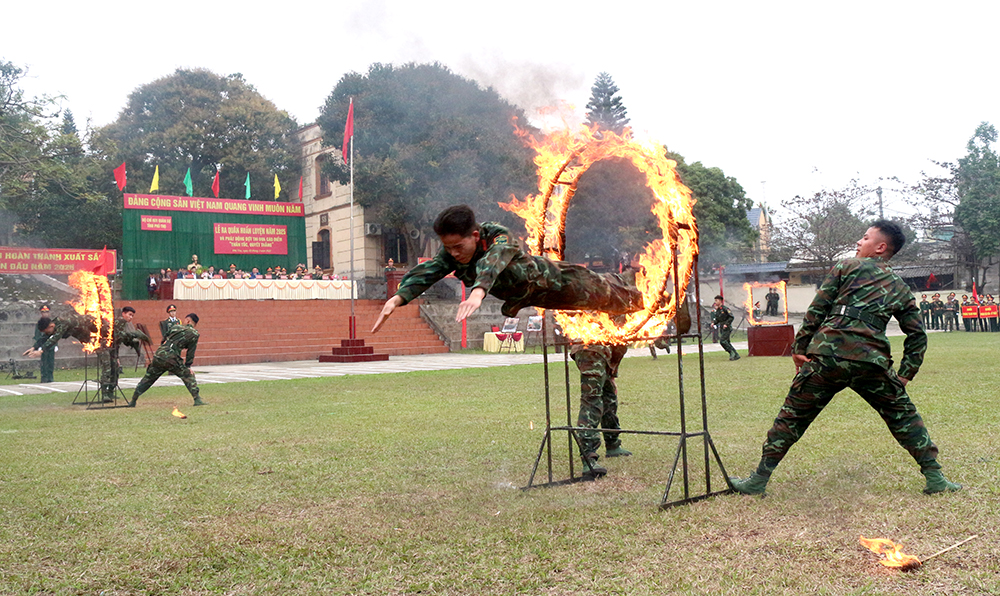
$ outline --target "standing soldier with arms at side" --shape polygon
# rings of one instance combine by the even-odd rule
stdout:
[[[955,331],[958,327],[957,318],[959,315],[959,304],[956,298],[956,294],[953,292],[949,294],[945,303],[945,327],[947,331]]]
[[[925,494],[960,490],[961,486],[945,479],[937,460],[938,452],[919,413],[907,394],[906,387],[920,369],[927,346],[927,336],[920,322],[920,313],[909,287],[886,263],[906,242],[900,225],[881,219],[874,222],[857,245],[856,257],[841,260],[832,268],[816,293],[793,343],[793,359],[797,372],[778,415],[766,437],[757,469],[746,479],[730,478],[733,489],[744,494],[763,494],[773,472],[789,451],[838,392],[850,387],[878,412],[896,440],[918,464],[926,481]],[[895,317],[906,337],[898,373],[894,370],[890,345],[884,331],[891,317]]]
[[[927,299],[927,294],[921,294],[921,300],[919,304],[920,313],[922,324],[925,329],[931,329],[931,304]]]
[[[932,297],[931,306],[931,315],[932,329],[937,330],[943,329],[943,324],[945,307],[939,293],[935,293]]]
[[[765,297],[766,303],[766,310],[765,314],[768,316],[778,316],[778,307],[780,299],[780,295],[773,286],[771,287]]]
[[[581,397],[577,426],[583,428],[621,429],[617,414],[618,400],[615,378],[618,374],[619,365],[629,347],[600,344],[584,345],[574,344],[570,349],[570,353],[581,374]],[[582,476],[593,478],[605,475],[608,470],[598,462],[599,458],[597,451],[601,443],[600,434],[596,431],[580,431],[581,454],[583,465]],[[630,452],[621,447],[620,433],[603,433],[607,458],[630,456]]]
[[[111,342],[109,346],[103,346],[97,350],[98,365],[100,373],[100,389],[104,404],[115,400],[115,391],[118,386],[121,369],[119,358],[120,345],[125,345],[138,350],[141,341],[149,342],[149,338],[141,331],[128,329],[128,325],[133,320],[136,310],[130,306],[126,306],[121,309],[121,315],[116,317],[113,323]]]
[[[55,353],[58,348],[54,345],[43,350],[40,359],[40,383],[50,383],[54,382],[54,365]],[[36,326],[33,339],[36,343],[45,337],[44,332]],[[50,312],[50,307],[44,304],[39,308],[40,317],[47,318]]]
[[[712,314],[712,320],[713,328],[717,329],[719,333],[719,340],[720,344],[730,356],[728,360],[732,361],[740,359],[740,355],[732,345],[730,341],[731,333],[731,326],[734,320],[734,317],[729,309],[725,306],[723,296],[717,295],[714,301],[714,310]]]
[[[161,334],[161,344],[165,341],[170,329],[175,325],[180,323],[179,319],[176,316],[177,308],[174,304],[170,304],[166,310],[168,318],[159,322]]]
[[[127,407],[135,407],[139,397],[152,386],[163,373],[170,372],[180,378],[194,399],[194,406],[208,405],[200,399],[199,390],[194,374],[191,370],[199,337],[196,327],[199,321],[198,314],[192,313],[185,317],[182,324],[172,326],[161,346],[157,349],[144,377],[139,382]],[[186,357],[182,357],[182,351],[186,351]]]

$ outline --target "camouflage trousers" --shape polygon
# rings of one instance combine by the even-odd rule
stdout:
[[[558,262],[559,280],[550,280],[549,289],[534,288],[523,297],[506,299],[501,311],[506,317],[514,317],[521,308],[529,306],[561,310],[584,310],[604,312],[612,314],[624,314],[638,311],[644,308],[643,294],[633,285],[629,285],[621,276],[610,273],[598,274],[584,267],[567,263]]]
[[[194,374],[190,368],[186,366],[180,358],[165,359],[155,356],[146,370],[145,374],[136,387],[132,399],[135,400],[151,387],[159,377],[168,372],[173,374],[181,379],[191,395],[196,399],[199,397],[199,389]]]
[[[615,379],[617,364],[609,346],[597,345],[575,350],[572,356],[580,372],[581,378],[581,396],[577,426],[588,428],[621,429],[617,414],[618,400]],[[579,435],[583,454],[595,453],[600,446],[600,433],[593,431],[581,431]],[[603,433],[606,449],[613,449],[621,445],[620,433]]]
[[[117,350],[102,348],[97,351],[101,395],[105,398],[115,398],[115,390],[118,385],[121,369],[118,360],[118,355]]]
[[[937,461],[938,449],[931,439],[922,419],[908,396],[900,379],[892,369],[885,370],[875,364],[826,356],[812,355],[810,361],[803,365],[794,379],[788,394],[772,428],[768,431],[758,472],[768,475],[797,440],[803,435],[810,424],[839,391],[848,387],[855,391],[878,412],[899,444],[917,461],[923,471],[941,468]]]

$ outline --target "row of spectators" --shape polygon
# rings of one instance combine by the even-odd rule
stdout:
[[[166,280],[171,281],[177,279],[280,279],[287,280],[310,279],[346,279],[346,276],[337,276],[317,266],[310,270],[303,264],[298,264],[293,272],[289,273],[288,269],[282,266],[268,267],[263,273],[256,266],[249,272],[239,269],[235,264],[231,264],[228,269],[211,267],[203,268],[196,260],[186,268],[180,268],[176,272],[169,268],[161,269],[159,273],[150,272],[146,284],[150,299],[156,294],[161,283]]]

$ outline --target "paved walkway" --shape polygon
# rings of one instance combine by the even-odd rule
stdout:
[[[321,363],[317,361],[298,361],[234,365],[194,366],[199,385],[211,384],[342,376],[493,367],[543,363],[542,353],[529,353],[507,354],[471,354],[455,353],[403,356],[393,356],[387,361],[360,363]],[[64,393],[75,395],[81,388],[81,381],[42,384],[0,385],[0,395],[23,395],[53,393]],[[183,386],[181,379],[166,373],[156,383],[156,387]],[[120,380],[120,388],[129,396],[140,378],[124,378]],[[649,357],[649,348],[632,348],[625,357]],[[893,319],[887,329],[887,336],[901,335],[897,322]],[[706,341],[704,348],[705,352],[723,351],[719,344]],[[748,346],[746,341],[732,344],[744,356],[747,352]],[[685,345],[685,353],[697,353],[696,345]],[[89,391],[97,391],[98,384],[91,380],[88,385]],[[788,321],[798,328],[801,324],[801,318]],[[550,358],[562,359],[561,354],[550,354]],[[665,352],[658,350],[658,356],[665,357]]]
[[[299,361],[230,365],[202,366],[195,365],[194,369],[199,385],[245,382],[373,374],[381,374],[506,366],[543,363],[542,353],[476,354],[451,353],[407,356],[393,356],[387,361],[356,363],[321,363],[317,361]],[[23,395],[53,393],[66,393],[74,396],[81,389],[82,383],[78,381],[41,384],[0,385],[0,395]],[[180,379],[166,373],[156,383],[155,387],[184,386]],[[119,385],[126,395],[130,395],[140,378],[121,378]],[[649,348],[635,348],[629,350],[625,357],[650,357]],[[705,352],[722,351],[720,344],[705,343],[704,348]],[[735,342],[733,347],[745,354],[747,349],[747,342]],[[697,353],[696,345],[684,345],[685,353]],[[88,381],[88,390],[95,391],[98,387],[97,381]],[[562,354],[550,354],[548,358],[562,360]],[[657,355],[666,356],[661,349]]]

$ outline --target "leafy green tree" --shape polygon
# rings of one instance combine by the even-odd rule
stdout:
[[[587,124],[605,130],[610,130],[620,135],[629,123],[629,119],[621,95],[615,95],[620,91],[608,72],[600,72],[592,88],[591,97],[586,106],[587,110]]]
[[[780,223],[774,226],[772,241],[776,251],[787,259],[795,258],[825,270],[845,256],[852,256],[857,240],[861,238],[876,215],[871,207],[875,189],[860,184],[853,179],[850,184],[842,189],[820,191],[809,197],[798,196],[782,203],[785,212]]]
[[[159,194],[185,195],[184,176],[190,166],[195,196],[211,196],[211,187],[217,168],[221,168],[220,197],[244,199],[246,174],[250,174],[253,200],[270,200],[274,199],[273,180],[276,174],[283,186],[279,200],[292,200],[300,170],[293,134],[297,127],[296,122],[263,96],[238,73],[223,77],[204,69],[179,69],[172,74],[142,86],[133,91],[117,120],[100,131],[102,136],[116,144],[115,161],[127,163],[130,185],[127,191],[145,193],[156,169],[159,165]]]
[[[7,244],[76,248],[116,247],[120,245],[120,214],[116,203],[109,198],[110,170],[102,163],[103,152],[81,140],[71,113],[65,112],[60,122],[52,98],[25,98],[18,85],[24,72],[10,63],[0,62],[0,243]]]
[[[742,187],[735,178],[728,176],[718,167],[706,167],[700,161],[688,165],[680,154],[668,152],[668,156],[676,161],[678,174],[682,182],[690,189],[695,200],[694,213],[698,223],[700,252],[699,262],[704,270],[716,265],[749,260],[752,256],[752,245],[757,236],[747,217],[747,213],[753,206]]]
[[[480,220],[492,219],[512,224],[510,215],[499,209],[496,203],[533,192],[536,180],[531,152],[516,135],[511,121],[524,122],[523,111],[507,102],[492,88],[483,89],[475,82],[455,74],[443,65],[410,63],[402,66],[375,63],[365,74],[349,73],[340,80],[328,98],[318,120],[326,146],[341,147],[350,98],[354,99],[354,197],[372,220],[405,232],[414,229],[429,232],[435,215],[446,206],[461,203],[471,205]],[[323,166],[332,179],[347,183],[349,175],[338,153]],[[408,253],[414,260],[423,250],[406,233]]]

